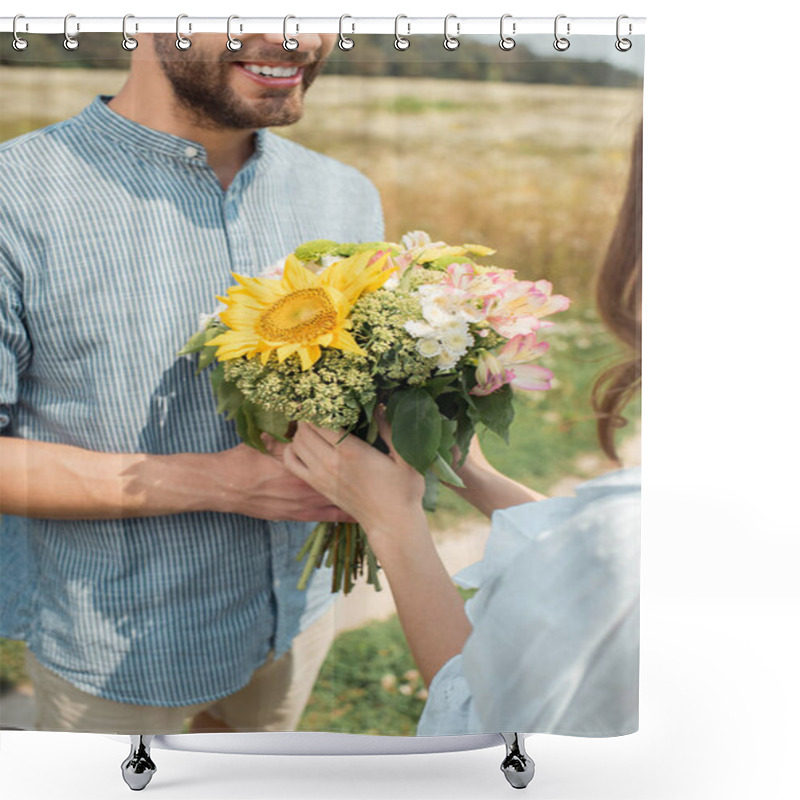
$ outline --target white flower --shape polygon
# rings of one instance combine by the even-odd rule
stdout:
[[[420,247],[424,247],[431,244],[430,235],[423,231],[410,231],[401,238],[402,245],[408,250]]]
[[[437,368],[441,371],[448,371],[453,369],[457,362],[458,358],[454,357],[449,353],[444,351],[437,361]]]
[[[459,358],[465,354],[470,346],[474,343],[474,339],[471,334],[467,331],[465,325],[463,330],[453,328],[446,331],[442,339],[442,346],[452,355]]]
[[[382,288],[392,291],[396,289],[399,285],[400,279],[398,272],[395,272],[390,276],[384,284]]]
[[[221,323],[219,314],[226,309],[226,305],[220,304],[210,313],[200,313],[198,316],[198,330],[203,331],[212,322]]]
[[[435,329],[428,322],[411,320],[404,323],[404,328],[412,337],[419,338],[429,337],[435,334]]]
[[[433,358],[439,356],[442,352],[442,344],[435,338],[421,338],[417,343],[417,349],[420,354],[428,358]]]
[[[286,258],[284,257],[265,268],[257,277],[264,279],[281,279],[283,276]]]

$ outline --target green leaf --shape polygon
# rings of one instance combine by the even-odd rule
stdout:
[[[452,449],[456,443],[455,434],[457,426],[457,421],[446,418],[442,418],[442,434],[440,444],[438,451],[445,460],[452,460]]]
[[[432,467],[432,469],[439,479],[458,488],[465,488],[465,485],[458,475],[454,471],[446,460],[442,457],[441,453],[437,453],[436,459]]]
[[[514,417],[514,410],[512,400],[512,391],[510,385],[505,385],[491,394],[484,396],[473,396],[472,399],[478,421],[482,422],[489,429],[496,433],[509,443],[509,429]]]
[[[235,413],[236,413],[245,400],[244,396],[235,384],[222,380],[216,388],[215,386],[217,399],[217,413],[223,413],[228,412],[228,419]]]
[[[451,385],[454,380],[457,376],[454,374],[448,374],[446,375],[436,376],[425,383],[423,388],[430,393],[434,399],[444,393],[456,390]]]
[[[216,394],[225,380],[224,365],[220,363],[213,369],[209,375],[210,382],[213,389]]]
[[[393,394],[389,404],[391,410],[392,442],[399,455],[420,472],[424,474],[434,461],[442,439],[442,418],[436,403],[424,389],[415,388]]]
[[[206,330],[205,329],[192,335],[177,355],[179,356],[191,354],[202,350],[205,345],[206,338],[205,337]]]
[[[216,351],[217,347],[204,347],[200,352],[196,374],[199,374],[215,360]]]
[[[280,412],[263,408],[252,403],[247,402],[246,407],[247,413],[251,415],[254,421],[256,427],[260,433],[266,433],[279,441],[284,442],[290,441],[286,436],[289,426],[289,420]]]
[[[441,256],[425,265],[429,268],[445,271],[450,264],[457,263],[474,263],[470,258],[462,256]]]
[[[455,446],[458,448],[460,455],[458,466],[462,466],[468,455],[470,445],[475,433],[475,427],[465,408],[456,419],[457,425],[455,436]]]
[[[428,511],[435,511],[437,506],[439,487],[439,480],[433,469],[428,469],[425,473],[425,491],[422,503],[424,509]]]
[[[379,430],[377,421],[373,415],[369,419],[369,424],[368,429],[366,435],[365,441],[370,444],[374,444],[377,439]]]

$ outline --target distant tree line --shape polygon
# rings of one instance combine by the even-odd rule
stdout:
[[[617,87],[637,86],[642,79],[637,73],[600,60],[590,61],[561,57],[556,53],[546,57],[535,54],[520,40],[512,51],[502,51],[497,45],[465,37],[456,51],[445,51],[440,36],[424,35],[413,37],[411,47],[400,54],[394,49],[392,37],[383,35],[360,35],[355,37],[356,47],[344,53],[338,47],[333,50],[326,71],[331,74],[430,78]],[[30,35],[28,50],[19,53],[12,48],[10,34],[0,38],[0,64],[11,66],[120,69],[128,68],[129,57],[121,48],[121,34],[105,33],[90,33],[79,37],[80,47],[71,53],[64,50],[62,35]]]

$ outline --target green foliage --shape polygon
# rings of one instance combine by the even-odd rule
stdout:
[[[413,388],[403,391],[397,391],[392,395],[387,408],[387,416],[392,428],[392,442],[399,455],[419,471],[424,474],[435,460],[442,439],[442,420],[437,404],[428,392],[420,388]]]
[[[324,239],[306,242],[295,249],[294,253],[297,258],[302,261],[315,261],[323,256],[336,252],[338,246],[336,241]]]
[[[371,623],[357,630],[346,632],[337,637],[322,668],[312,695],[297,730],[371,734],[376,735],[414,735],[425,701],[424,686],[410,653],[398,619],[394,616],[386,621]]]
[[[473,421],[482,423],[491,431],[497,434],[508,444],[510,427],[514,417],[514,408],[513,403],[514,397],[512,388],[508,384],[485,396],[472,396]]]
[[[27,680],[24,665],[25,644],[23,642],[0,638],[0,694]]]

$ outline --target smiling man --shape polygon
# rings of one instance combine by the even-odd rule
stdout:
[[[225,35],[195,35],[190,50],[178,51],[172,35],[141,36],[125,87],[113,98],[100,96],[77,116],[0,145],[0,504],[2,636],[26,640],[39,729],[131,733],[177,733],[190,718],[193,731],[294,729],[333,636],[329,575],[321,569],[305,593],[295,589],[301,566],[294,557],[315,520],[344,518],[341,511],[285,470],[281,462],[239,444],[233,425],[216,414],[212,393],[192,358],[175,356],[213,300],[231,284],[231,273],[257,274],[305,240],[324,238],[342,241],[383,239],[382,213],[376,189],[357,171],[268,131],[301,118],[306,91],[320,71],[336,37],[299,34],[299,49],[287,53],[279,36],[248,35],[238,53],[227,51]]]

